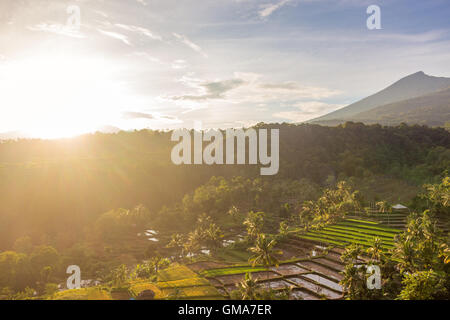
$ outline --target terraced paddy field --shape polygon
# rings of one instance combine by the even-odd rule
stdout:
[[[112,300],[109,290],[97,287],[92,288],[87,288],[67,290],[56,293],[51,299],[56,300]]]
[[[321,256],[310,258],[305,257],[303,253],[314,249],[318,249],[319,246],[299,240],[294,239],[290,242],[290,250],[295,251],[296,244],[299,255],[303,255],[303,258],[298,258],[288,262],[283,263],[276,267],[266,268],[259,266],[253,267],[249,265],[223,266],[219,268],[211,268],[210,262],[199,262],[189,265],[190,269],[195,269],[201,277],[205,277],[225,298],[230,298],[231,293],[237,289],[237,284],[241,282],[244,278],[246,273],[251,273],[253,278],[259,283],[260,288],[269,289],[276,291],[290,289],[290,299],[295,300],[342,299],[342,288],[339,282],[342,278],[341,272],[344,268],[343,264],[339,261],[340,251],[333,249],[325,256]]]
[[[379,237],[382,241],[382,248],[386,251],[390,249],[394,246],[394,237],[402,231],[399,229],[389,227],[374,221],[361,220],[355,219],[346,219],[331,225],[329,225],[319,230],[310,231],[305,234],[298,235],[299,238],[307,240],[313,241],[327,245],[331,244],[340,247],[344,247],[350,244],[358,244],[367,247],[371,246],[374,238]]]
[[[161,298],[186,299],[223,299],[223,295],[206,279],[202,277],[184,265],[174,264],[168,268],[160,271],[158,276],[158,280],[156,286],[162,293]]]
[[[155,299],[229,299],[239,283],[244,279],[246,273],[251,273],[254,279],[259,283],[260,287],[277,291],[290,289],[290,299],[318,300],[323,299],[342,299],[343,289],[339,283],[343,277],[341,273],[345,267],[339,259],[345,246],[354,243],[367,247],[371,245],[374,237],[382,238],[384,250],[391,249],[394,243],[394,238],[401,230],[383,225],[377,222],[358,219],[346,219],[320,229],[291,236],[288,241],[280,243],[279,247],[283,252],[280,266],[267,268],[262,266],[253,267],[246,262],[247,257],[235,247],[233,253],[235,260],[231,261],[224,259],[200,261],[186,265],[175,263],[168,268],[159,272],[157,281],[153,283],[143,280],[136,280],[130,283],[129,291],[131,299],[137,297],[145,290],[152,290],[155,294]],[[68,291],[57,295],[61,299],[111,299],[108,291],[93,288],[77,291]]]
[[[392,213],[373,213],[369,215],[360,216],[354,215],[356,216],[346,216],[349,218],[359,220],[364,220],[369,221],[376,222],[385,226],[397,229],[405,229],[407,225],[408,215],[410,214],[403,212],[394,212]],[[444,215],[440,215],[435,218],[436,220],[437,227],[447,234],[450,230],[450,219]]]
[[[224,295],[213,285],[205,278],[198,275],[186,266],[175,263],[168,268],[160,271],[157,282],[150,282],[149,280],[141,279],[134,280],[128,283],[126,287],[120,292],[120,296],[112,294],[109,289],[100,286],[96,287],[67,290],[59,292],[54,295],[53,299],[60,300],[123,300],[136,299],[140,293],[146,290],[151,290],[155,294],[154,299],[200,300],[205,299],[217,300],[224,299]]]

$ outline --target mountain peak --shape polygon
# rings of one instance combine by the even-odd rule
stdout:
[[[410,78],[421,78],[425,76],[426,77],[430,77],[430,76],[426,74],[422,71],[418,71],[418,72],[411,74],[403,78],[403,79]]]
[[[441,90],[446,89],[450,87],[450,78],[438,77],[431,76],[426,74],[422,71],[418,71],[403,78],[386,88],[374,94],[348,106],[318,118],[309,121],[311,122],[315,122],[335,120],[344,120],[349,119],[359,113],[367,111],[383,105],[414,98]]]

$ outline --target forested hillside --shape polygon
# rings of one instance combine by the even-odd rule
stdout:
[[[8,249],[19,236],[28,235],[40,239],[44,235],[74,239],[87,223],[93,222],[101,214],[109,210],[122,207],[128,208],[141,203],[154,212],[160,210],[162,206],[171,204],[215,176],[230,176],[259,177],[259,167],[246,165],[234,166],[219,165],[213,166],[174,166],[170,160],[170,152],[175,143],[170,141],[171,132],[144,131],[122,132],[115,134],[93,134],[65,140],[31,140],[5,141],[0,144],[0,200],[2,204],[0,211],[1,246]],[[446,169],[450,168],[450,135],[446,130],[415,126],[382,127],[378,125],[368,126],[355,123],[349,123],[335,128],[312,125],[272,125],[268,127],[280,129],[280,171],[275,177],[264,177],[264,181],[291,179],[305,179],[314,184],[323,185],[350,176],[368,182],[379,176],[404,183],[410,186],[418,186],[437,177]],[[383,187],[378,185],[378,189],[383,193]],[[267,127],[263,123],[258,127]]]

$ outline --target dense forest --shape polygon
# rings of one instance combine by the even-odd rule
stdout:
[[[257,225],[260,218],[265,221],[260,233],[277,234],[282,224],[292,220],[299,211],[318,212],[308,221],[300,221],[301,225],[328,223],[330,218],[342,211],[355,211],[372,202],[384,201],[401,202],[423,210],[428,206],[418,195],[424,191],[423,184],[440,184],[450,166],[450,133],[444,129],[402,125],[393,128],[349,122],[337,127],[323,127],[318,125],[260,124],[255,128],[280,128],[280,172],[274,176],[259,176],[259,167],[248,165],[187,165],[175,166],[170,159],[170,152],[175,143],[170,140],[171,132],[145,130],[112,134],[93,134],[71,139],[3,141],[0,145],[0,251],[0,269],[5,269],[0,280],[0,286],[19,291],[32,286],[44,292],[43,284],[63,278],[66,266],[75,261],[92,277],[100,277],[122,263],[135,264],[147,258],[173,256],[182,245],[178,243],[199,236],[202,231],[210,233],[203,245],[215,247],[219,234],[247,232],[249,223]],[[159,245],[134,238],[146,229],[157,230],[160,234]],[[330,207],[328,203],[319,203],[325,195],[341,202],[358,202],[359,206]],[[204,229],[194,230],[192,226],[204,224]],[[197,253],[203,246],[188,249]],[[17,270],[11,271],[11,263]]]
[[[144,131],[122,132],[115,134],[93,134],[65,140],[31,140],[5,141],[0,144],[0,200],[2,204],[0,211],[1,245],[3,249],[11,247],[16,238],[29,234],[36,242],[44,233],[51,237],[70,237],[70,232],[78,232],[104,212],[120,207],[127,208],[142,204],[155,213],[164,206],[178,200],[214,176],[230,177],[234,176],[255,177],[260,173],[255,166],[228,166],[224,165],[208,166],[175,166],[170,160],[170,151],[174,144],[170,139],[171,132]],[[423,183],[436,181],[444,170],[450,168],[450,135],[446,130],[415,126],[382,127],[378,125],[366,126],[355,122],[336,127],[323,127],[316,125],[269,125],[280,129],[280,172],[275,176],[264,180],[305,179],[322,187],[331,181],[351,177],[366,181],[390,178],[418,187]]]

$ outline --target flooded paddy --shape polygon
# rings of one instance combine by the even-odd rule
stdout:
[[[303,288],[307,289],[316,293],[320,295],[323,295],[329,299],[337,299],[341,297],[341,294],[339,294],[329,289],[318,284],[315,284],[307,280],[300,277],[295,277],[297,278],[291,278],[288,280]]]
[[[218,280],[226,286],[231,285],[233,285],[241,282],[244,278],[244,274],[233,274],[235,275],[230,275],[218,276],[214,278],[217,280]]]
[[[306,269],[299,266],[295,264],[283,264],[285,265],[281,265],[278,267],[272,267],[271,270],[275,271],[283,275],[283,276],[288,275],[293,275],[306,272],[310,271]]]
[[[300,290],[295,290],[291,292],[290,300],[318,300],[320,299],[316,296],[308,292]]]
[[[303,277],[310,279],[321,284],[322,285],[335,290],[342,292],[343,290],[342,286],[335,282],[316,274],[305,274],[307,275],[303,275]]]
[[[319,263],[331,268],[339,270],[339,271],[344,269],[344,265],[338,262],[330,260],[323,258],[319,258],[312,260],[315,262],[319,262]]]
[[[261,283],[261,287],[265,289],[271,289],[275,290],[284,289],[291,287],[293,285],[283,280],[274,280],[276,281],[272,281]]]
[[[316,263],[313,261],[307,261],[298,263],[300,265],[304,267],[306,267],[312,270],[330,277],[338,281],[342,280],[343,276],[343,275],[336,271]]]
[[[273,272],[269,271],[264,271],[260,272],[256,272],[252,273],[252,275],[253,279],[258,280],[264,280],[277,278],[281,277],[279,275]]]

